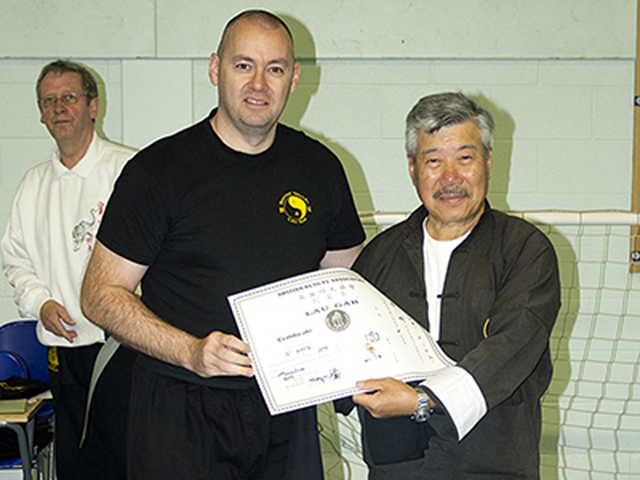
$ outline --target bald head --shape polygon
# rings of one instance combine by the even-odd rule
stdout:
[[[262,10],[249,10],[241,13],[232,18],[226,25],[221,38],[217,51],[218,56],[222,57],[227,46],[234,28],[238,23],[245,22],[255,23],[265,29],[272,30],[282,28],[286,33],[290,43],[291,59],[294,60],[294,51],[293,38],[291,32],[288,27],[280,18],[273,14]]]

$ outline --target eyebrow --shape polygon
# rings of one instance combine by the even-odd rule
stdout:
[[[467,144],[469,145],[463,145],[457,148],[455,152],[459,152],[463,150],[469,149],[477,151],[478,149],[475,145],[471,144]],[[421,155],[426,155],[439,152],[441,149],[437,147],[435,147],[421,152]]]
[[[292,64],[288,59],[284,58],[277,58],[268,61],[266,65],[280,64],[288,67]],[[232,62],[235,63],[239,61],[243,61],[252,63],[256,63],[255,62],[254,58],[246,55],[238,55],[232,58]]]
[[[57,93],[51,92],[47,92],[49,93],[44,93],[40,94],[40,99],[44,99],[52,97],[58,97]],[[80,95],[84,92],[79,93],[73,90],[65,90],[59,95],[62,96],[70,94],[76,95]]]

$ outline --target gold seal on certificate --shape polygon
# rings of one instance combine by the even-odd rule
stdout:
[[[350,270],[336,268],[321,270],[290,278],[230,296],[228,300],[243,340],[249,344],[257,381],[272,416],[348,396],[361,391],[354,386],[356,381],[390,376],[405,381],[423,380],[454,366],[454,362],[445,355],[427,331],[358,274]]]

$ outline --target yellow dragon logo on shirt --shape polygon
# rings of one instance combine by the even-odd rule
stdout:
[[[283,195],[279,202],[279,212],[286,216],[288,222],[298,225],[305,223],[308,220],[308,216],[312,210],[308,199],[300,193],[294,191],[290,191]]]

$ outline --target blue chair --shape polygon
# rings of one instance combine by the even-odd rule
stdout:
[[[0,381],[13,375],[43,382],[49,386],[47,348],[38,341],[36,333],[37,320],[16,320],[0,325]],[[31,458],[36,459],[36,466],[38,473],[38,478],[44,478],[45,470],[48,470],[49,478],[53,478],[53,448],[54,444],[53,439],[45,448],[38,450],[34,444]],[[25,478],[31,478],[31,469],[23,465],[20,456],[0,461],[0,469],[22,466]],[[38,415],[47,419],[52,428],[53,422],[53,404],[49,401],[39,410]],[[47,467],[45,469],[45,452],[48,458]],[[5,425],[20,434],[14,426]]]
[[[25,361],[19,356],[13,352],[5,350],[0,350],[0,380],[3,380],[11,376],[15,376],[24,378],[28,378],[28,367]]]
[[[49,380],[47,356],[47,347],[41,344],[38,339],[36,333],[37,320],[16,320],[4,324],[0,326],[0,350],[10,351],[21,357],[27,365],[28,371],[28,378],[41,381],[49,385]]]

